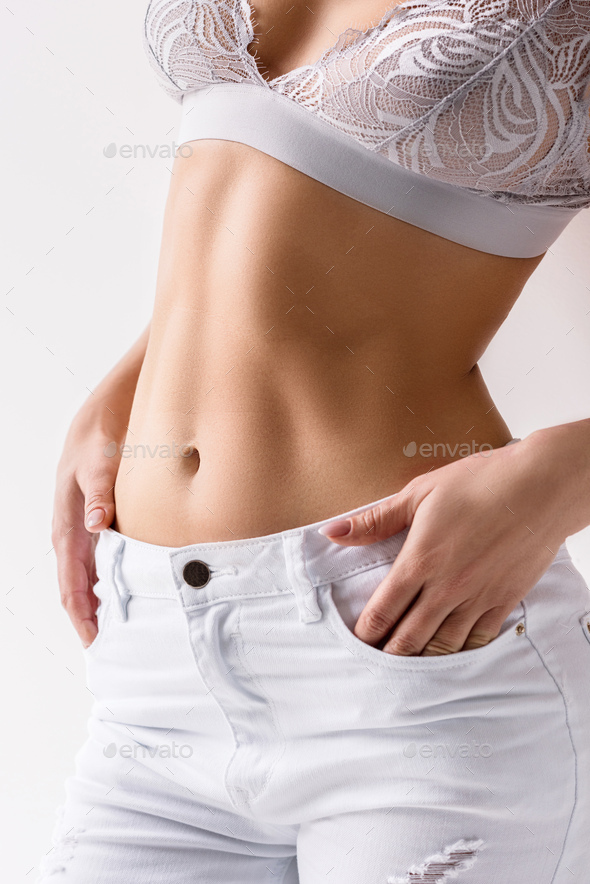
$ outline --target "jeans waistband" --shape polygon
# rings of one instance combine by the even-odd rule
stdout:
[[[401,549],[409,529],[405,529],[389,538],[364,547],[340,547],[318,532],[319,528],[332,521],[354,515],[390,499],[396,495],[388,495],[379,500],[315,523],[265,536],[235,540],[193,544],[181,547],[163,547],[130,538],[108,527],[101,533],[96,549],[96,565],[98,577],[108,582],[118,597],[121,616],[125,619],[128,599],[134,595],[158,598],[180,598],[185,608],[194,608],[233,597],[252,597],[289,592],[294,594],[304,623],[321,617],[314,590],[319,586],[394,560]],[[203,563],[207,583],[199,587],[191,586],[185,579],[185,566],[195,562]]]
[[[367,546],[341,547],[317,532],[319,528],[335,520],[350,517],[395,498],[395,493],[353,509],[310,524],[263,536],[243,539],[192,544],[181,547],[160,546],[128,537],[109,527],[101,532],[95,553],[98,578],[108,582],[116,595],[121,618],[126,620],[127,602],[133,595],[160,598],[179,598],[185,608],[194,609],[227,599],[275,595],[290,592],[295,596],[302,622],[311,622],[321,618],[316,595],[317,587],[394,560],[400,551],[410,528]],[[204,577],[204,584],[196,587],[186,580],[186,566],[196,562]],[[508,444],[519,441],[513,438]]]

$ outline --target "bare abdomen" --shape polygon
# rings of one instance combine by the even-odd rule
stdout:
[[[150,343],[136,392],[127,441],[115,489],[118,531],[139,539],[168,546],[262,535],[323,519],[398,490],[413,477],[466,453],[465,444],[501,446],[512,436],[490,399],[475,364],[539,260],[499,258],[459,246],[354,202],[275,160],[240,144],[210,141],[195,143],[192,158],[176,160],[166,214]]]

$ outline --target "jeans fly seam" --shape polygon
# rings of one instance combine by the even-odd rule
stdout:
[[[231,731],[234,743],[234,750],[230,759],[225,769],[223,778],[224,786],[232,804],[238,810],[240,809],[233,800],[231,790],[229,786],[229,772],[236,757],[239,744],[238,735],[230,716],[223,705],[214,697],[215,702],[220,710]],[[208,680],[203,677],[198,663],[198,659],[190,636],[190,626],[189,629],[189,643],[192,655],[197,669],[206,687],[214,688],[208,684]],[[238,623],[239,621],[239,612],[238,614]]]
[[[286,750],[286,744],[285,737],[279,725],[274,704],[271,698],[263,688],[258,678],[246,661],[243,651],[243,645],[242,634],[240,630],[242,609],[240,605],[237,623],[237,633],[232,633],[235,648],[244,670],[252,682],[256,684],[261,694],[264,698],[270,711],[270,715],[273,729],[280,743],[280,750],[266,772],[262,785],[256,794],[251,796],[251,800],[258,800],[270,783],[274,769]]]
[[[574,763],[574,798],[571,812],[564,838],[561,852],[556,865],[554,874],[550,882],[554,882],[560,867],[564,854],[568,837],[574,816],[578,800],[578,758],[569,719],[567,701],[564,693],[560,686],[558,681],[551,671],[539,649],[531,638],[529,629],[527,626],[525,634],[531,646],[539,658],[544,668],[554,683],[563,703],[565,720],[573,755]],[[521,603],[525,613],[525,625],[526,627],[527,609],[528,602],[523,599]]]

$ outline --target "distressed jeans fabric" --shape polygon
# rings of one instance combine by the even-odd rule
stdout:
[[[408,530],[368,547],[341,548],[316,532],[326,521],[258,538],[169,548],[136,541],[109,528],[100,535],[96,551],[99,633],[86,655],[88,686],[94,697],[88,739],[78,753],[54,835],[54,847],[45,859],[40,884],[327,884],[435,884],[456,878],[459,884],[587,884],[590,853],[590,595],[564,544],[543,576],[506,620],[499,636],[485,647],[448,656],[404,658],[370,647],[352,634],[353,623],[401,549]],[[185,566],[196,559],[209,581],[198,588],[187,583]]]

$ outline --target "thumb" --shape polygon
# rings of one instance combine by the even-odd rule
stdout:
[[[346,519],[331,522],[318,529],[319,533],[340,544],[367,545],[386,539],[401,531],[411,524],[413,513],[410,494],[398,492],[380,503]]]
[[[113,521],[115,513],[114,486],[117,470],[107,469],[99,472],[94,471],[88,478],[81,489],[84,495],[84,525],[87,530],[93,532],[98,532],[109,526]]]

